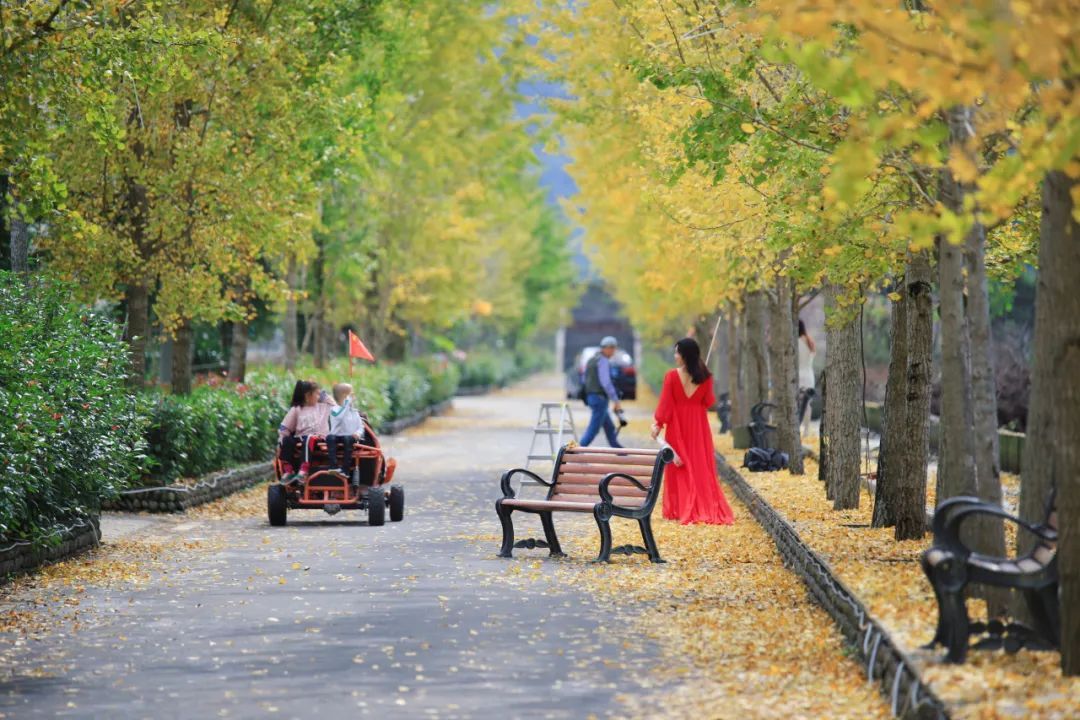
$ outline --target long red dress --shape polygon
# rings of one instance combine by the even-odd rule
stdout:
[[[678,520],[683,523],[733,524],[734,515],[722,492],[718,482],[714,446],[707,411],[714,401],[712,377],[708,378],[688,397],[683,387],[678,371],[674,369],[666,373],[655,418],[658,425],[665,428],[665,438],[680,458],[682,465],[668,464],[665,474],[663,513],[665,518]]]

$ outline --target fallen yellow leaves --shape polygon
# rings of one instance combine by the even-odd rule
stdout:
[[[592,565],[598,541],[592,518],[559,514],[555,522],[569,559],[557,563],[554,575],[561,584],[587,589],[611,615],[610,623],[628,643],[655,642],[663,653],[655,668],[657,684],[672,686],[642,701],[635,698],[632,705],[642,717],[700,718],[886,718],[890,713],[874,686],[868,686],[858,666],[846,656],[842,640],[828,616],[810,600],[800,580],[784,566],[770,538],[738,501],[730,497],[737,517],[734,526],[683,525],[660,519],[659,504],[653,526],[666,565],[653,565],[641,556],[617,556],[611,565]],[[550,577],[552,561],[541,563],[549,572],[536,569],[535,558],[521,552],[501,576],[501,581],[515,584]],[[615,545],[641,542],[636,523],[616,520],[612,524]]]
[[[931,537],[916,541],[894,541],[892,528],[870,528],[873,499],[864,489],[859,509],[834,512],[817,478],[817,464],[808,459],[805,476],[791,476],[787,471],[759,473],[742,472],[743,477],[766,501],[793,525],[803,540],[832,567],[836,574],[889,630],[896,642],[920,664],[920,672],[937,695],[948,704],[954,718],[1076,718],[1080,702],[1080,679],[1062,678],[1057,653],[1023,651],[1015,655],[984,651],[972,652],[966,665],[951,666],[940,663],[941,652],[921,651],[920,646],[931,639],[937,616],[936,601],[918,562],[920,554],[930,545]],[[717,436],[716,448],[733,467],[740,468],[743,453],[733,448],[730,436]],[[1019,480],[1016,476],[1002,476],[1006,501],[1017,496]],[[985,618],[985,605],[972,599],[968,609],[973,618]],[[1011,547],[1015,533],[1006,538]]]

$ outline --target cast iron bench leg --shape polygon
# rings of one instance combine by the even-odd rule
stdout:
[[[565,553],[562,552],[553,523],[552,513],[549,511],[540,513],[541,521],[545,535],[546,540],[550,550],[550,557],[565,557]]]
[[[938,618],[933,639],[923,647],[926,649],[931,649],[938,645],[947,645],[947,635],[945,619],[943,598],[939,588],[938,584],[935,580],[934,569],[925,558],[921,558],[921,564],[922,568],[933,590],[937,602]]]
[[[498,556],[504,558],[511,558],[514,541],[514,530],[511,515],[514,509],[503,507],[502,500],[496,500],[496,510],[502,526],[503,534],[503,542]]]
[[[609,562],[612,548],[612,539],[609,522],[610,518],[610,514],[602,505],[598,505],[594,510],[594,517],[598,526],[599,531],[601,538],[601,542],[599,554],[595,562]]]
[[[645,546],[651,562],[656,563],[663,563],[665,562],[660,556],[651,526],[651,518],[647,516],[638,520]]]

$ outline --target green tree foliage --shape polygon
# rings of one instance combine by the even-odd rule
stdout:
[[[514,114],[522,72],[523,35],[501,9],[479,1],[390,3],[379,0],[211,0],[143,2],[53,0],[28,3],[0,3],[0,127],[0,172],[7,188],[5,215],[37,222],[36,249],[50,273],[74,283],[81,300],[118,299],[126,312],[134,375],[142,378],[144,338],[155,331],[168,336],[195,323],[248,322],[260,306],[280,312],[291,299],[330,336],[346,324],[360,327],[378,353],[392,346],[405,355],[407,339],[439,334],[469,319],[518,336],[550,323],[571,299],[557,260],[567,230],[546,214],[528,133]],[[285,284],[291,266],[304,281]]]

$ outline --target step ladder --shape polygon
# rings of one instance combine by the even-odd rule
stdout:
[[[547,402],[540,405],[537,422],[533,430],[533,435],[525,467],[527,470],[533,462],[544,461],[554,463],[561,447],[572,439],[575,443],[578,439],[569,402]],[[546,437],[549,450],[548,454],[538,452],[537,445],[539,440],[541,451],[543,446],[542,439]],[[553,418],[554,410],[558,410],[558,419],[557,424]]]

